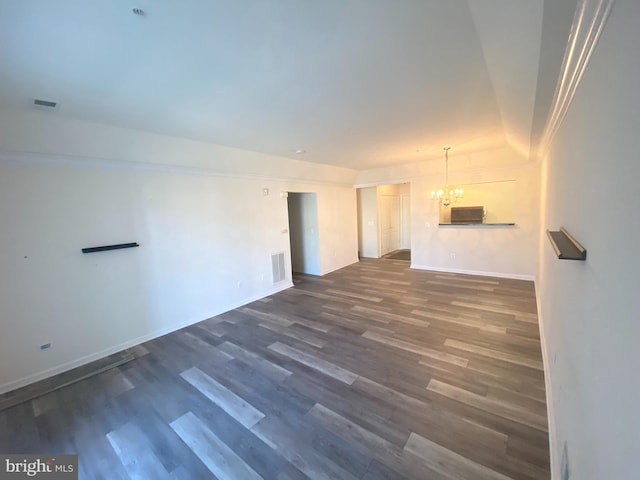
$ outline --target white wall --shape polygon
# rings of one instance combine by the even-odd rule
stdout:
[[[324,189],[313,188],[318,194],[318,227],[320,247],[320,275],[326,274],[358,261],[357,254],[357,211],[356,190],[352,186],[340,188]]]
[[[545,340],[551,415],[554,478],[559,478],[559,463],[563,446],[567,444],[572,479],[590,480],[639,478],[637,457],[640,450],[640,384],[638,371],[640,364],[640,301],[638,277],[640,270],[640,222],[638,212],[640,205],[638,146],[640,99],[640,63],[638,59],[640,4],[637,0],[618,0],[564,122],[544,163],[540,263],[538,287],[541,323]],[[562,225],[588,250],[586,262],[558,261],[544,233],[545,229],[555,230]]]
[[[298,180],[305,179],[313,183],[327,182],[347,186],[353,185],[356,174],[355,170],[307,162],[196,141],[82,121],[63,117],[60,112],[20,111],[1,110],[0,115],[0,152],[20,152],[30,159],[33,153],[45,153],[49,156],[58,155],[65,157],[74,157],[135,162],[139,167],[148,164],[181,167],[209,172],[213,171],[218,175]]]
[[[473,151],[461,151],[454,148],[449,153],[449,169],[451,176],[450,181],[458,181],[457,172],[465,172],[471,180],[466,183],[474,183],[482,181],[487,176],[485,172],[518,166],[523,166],[529,163],[529,158],[518,150],[510,147],[502,147],[489,149],[480,149]],[[409,183],[416,178],[433,179],[435,186],[443,185],[445,180],[445,160],[443,154],[442,158],[412,163],[394,165],[386,167],[358,171],[355,183],[357,187],[364,187],[380,185]]]
[[[291,262],[293,272],[320,275],[320,258],[318,224],[317,194],[313,193],[296,193],[290,192],[288,196],[289,228],[291,251]]]
[[[280,191],[317,192],[322,274],[357,261],[356,208],[355,190],[348,185],[349,171],[277,158],[138,132],[44,116],[29,115],[35,124],[17,116],[18,130],[5,113],[0,119],[0,301],[0,391],[7,391],[235,307],[290,285],[291,277],[277,286],[272,284],[270,254],[285,251],[289,255],[287,204]],[[140,248],[82,255],[82,247],[139,241]],[[230,158],[239,161],[238,172],[232,174]],[[51,341],[52,349],[40,353],[38,346]],[[299,175],[303,180],[289,180],[288,175]],[[174,154],[177,165],[161,166],[171,161]],[[281,171],[284,178],[267,177]],[[269,188],[271,195],[263,196],[263,188]],[[47,125],[62,137],[52,136]],[[117,152],[115,160],[103,157]],[[316,177],[322,182],[304,180]]]

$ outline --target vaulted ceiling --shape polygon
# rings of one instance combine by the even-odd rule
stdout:
[[[462,152],[508,145],[529,156],[543,126],[554,89],[576,0],[179,0],[142,0],[132,5],[131,0],[0,0],[0,109],[31,109],[34,97],[59,102],[54,114],[305,160],[362,169],[414,162],[440,156],[444,143]],[[134,6],[145,10],[142,17],[131,13]]]

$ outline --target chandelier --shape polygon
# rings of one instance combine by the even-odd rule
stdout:
[[[447,207],[454,201],[462,199],[464,195],[464,190],[461,188],[454,188],[449,185],[448,176],[448,152],[451,147],[446,146],[442,148],[445,152],[445,185],[441,187],[437,190],[433,190],[431,193],[432,200],[438,200],[443,206]]]

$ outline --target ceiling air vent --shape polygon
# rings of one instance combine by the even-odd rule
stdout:
[[[34,99],[34,105],[42,107],[52,108],[56,108],[57,102],[50,101],[39,99]]]

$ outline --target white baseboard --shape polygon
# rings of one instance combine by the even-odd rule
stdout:
[[[0,395],[8,392],[45,379],[57,375],[86,364],[159,337],[176,331],[212,317],[274,294],[278,292],[289,288],[293,286],[292,282],[288,281],[282,282],[270,290],[254,296],[246,298],[236,304],[228,305],[213,313],[204,319],[191,320],[180,322],[164,328],[152,331],[147,334],[126,341],[95,353],[81,357],[10,382],[0,385]]]
[[[543,361],[543,365],[545,384],[545,388],[547,411],[550,460],[551,480],[559,479],[559,465],[557,456],[558,454],[555,415],[553,400],[549,363],[551,360],[548,354],[546,339],[544,333],[540,299],[538,292],[539,291],[536,284],[536,297],[539,331],[541,342],[541,346]]]
[[[465,269],[447,268],[413,264],[412,262],[411,267],[412,269],[436,271],[437,272],[453,273],[475,275],[522,280],[535,281],[535,276],[533,275],[514,274],[497,272],[492,272],[472,270]]]

